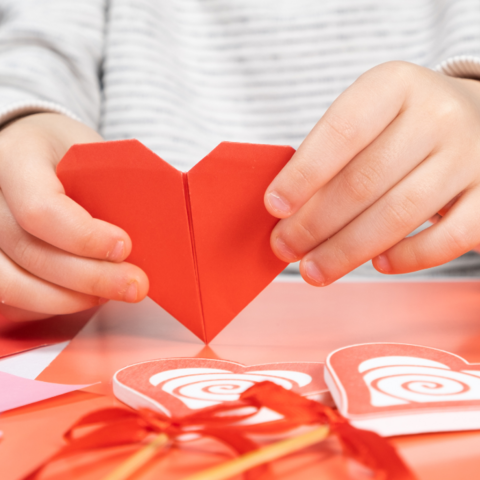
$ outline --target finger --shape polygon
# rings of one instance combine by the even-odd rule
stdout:
[[[401,180],[431,153],[437,141],[437,129],[419,113],[403,112],[387,127],[385,131],[363,150],[337,175],[311,198],[300,210],[290,217],[279,221],[272,233],[272,249],[281,259],[290,262],[297,261],[316,246],[332,236],[375,202]],[[426,125],[419,130],[419,125]]]
[[[478,211],[480,204],[480,192],[476,190],[470,190],[465,193],[449,210],[444,217],[434,225],[413,236],[404,239],[385,252],[373,259],[372,263],[376,269],[383,273],[392,274],[411,272],[444,264],[475,248],[480,242],[480,224],[478,220]]]
[[[400,241],[429,218],[451,199],[455,197],[469,183],[468,172],[454,172],[458,167],[451,159],[452,152],[442,151],[442,153],[431,156],[377,202],[330,239],[307,254],[302,260],[300,269],[306,281],[315,285],[326,285],[341,277],[350,271],[387,250]]]
[[[0,224],[2,228],[2,234],[0,238],[0,249],[12,259],[15,263],[35,276],[68,289],[99,297],[130,302],[137,302],[141,300],[147,295],[149,283],[146,274],[138,267],[125,262],[119,264],[76,256],[54,247],[24,231],[16,222],[0,192]]]
[[[354,157],[377,137],[395,118],[401,110],[407,92],[402,75],[391,75],[392,67],[384,65],[370,71],[363,75],[339,97],[335,101],[308,135],[292,158],[267,189],[265,196],[265,205],[271,214],[280,218],[285,218],[296,212],[315,192],[332,178]]]
[[[35,277],[22,269],[8,258],[3,252],[0,252],[0,304],[40,313],[52,315],[72,313],[84,310],[100,304],[104,303],[104,299],[76,292],[57,286]]]
[[[51,315],[47,314],[42,314],[37,312],[33,312],[17,308],[2,304],[0,304],[0,318],[4,318],[11,321],[16,322],[39,320],[51,317]]]
[[[31,144],[19,150],[15,148],[9,149],[3,148],[1,152],[0,185],[10,209],[23,229],[38,238],[61,249],[80,256],[107,260],[117,262],[123,261],[131,252],[131,241],[127,233],[118,227],[97,219],[93,219],[85,210],[65,195],[64,189],[55,172],[55,152],[42,142],[32,140]]]

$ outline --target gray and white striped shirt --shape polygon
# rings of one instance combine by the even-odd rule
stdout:
[[[298,145],[336,97],[362,73],[376,65],[391,60],[403,60],[429,67],[438,66],[447,74],[480,78],[480,0],[27,0],[0,0],[0,123],[29,112],[56,111],[77,118],[100,131],[106,139],[136,138],[177,168],[187,170],[223,140],[258,143]]]

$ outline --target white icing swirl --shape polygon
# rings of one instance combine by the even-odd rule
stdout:
[[[370,392],[372,406],[378,407],[413,403],[444,402],[480,400],[480,379],[476,372],[462,371],[453,371],[446,365],[436,362],[428,362],[424,359],[412,357],[378,357],[378,359],[371,359],[359,365],[359,371],[364,373],[363,378]]]
[[[300,372],[274,370],[239,373],[230,372],[226,370],[202,368],[189,368],[167,371],[150,377],[150,383],[181,400],[186,406],[192,409],[198,409],[226,402],[235,401],[239,399],[241,393],[257,383],[265,381],[270,381],[290,390],[296,386],[301,387],[309,384],[312,380],[310,375]]]

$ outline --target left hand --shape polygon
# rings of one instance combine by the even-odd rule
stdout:
[[[306,138],[290,161],[269,186],[265,196],[265,204],[271,214],[282,219],[272,232],[271,243],[276,256],[288,262],[301,261],[300,268],[302,275],[308,283],[319,286],[328,285],[370,259],[377,270],[389,274],[410,272],[443,264],[469,251],[480,243],[480,81],[448,77],[425,68],[403,62],[391,62],[376,67],[364,74],[336,100]],[[405,237],[439,211],[443,216],[436,224],[412,237]]]

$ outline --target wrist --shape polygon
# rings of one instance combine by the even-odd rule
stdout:
[[[58,113],[37,113],[17,118],[6,125],[0,131],[0,148],[4,151],[15,152],[22,145],[28,146],[26,148],[46,149],[53,160],[59,161],[73,144],[92,143],[102,142],[103,138],[97,132],[86,125],[65,115]],[[29,140],[25,145],[25,139]]]

